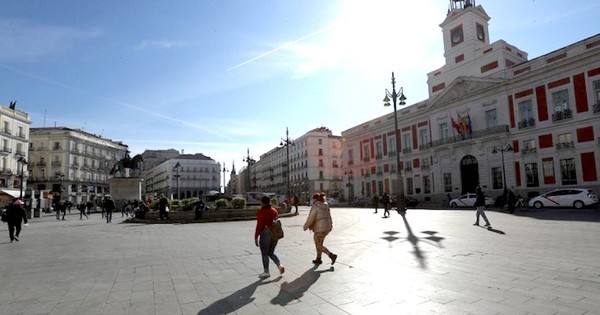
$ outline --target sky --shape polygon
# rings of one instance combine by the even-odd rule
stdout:
[[[274,148],[286,137],[286,127],[292,140],[317,127],[328,127],[336,135],[364,122],[389,113],[392,109],[382,104],[386,89],[391,89],[391,73],[395,72],[397,88],[402,87],[409,105],[427,99],[427,73],[444,66],[443,39],[439,25],[446,18],[449,0],[402,1],[398,0],[154,0],[88,0],[2,0],[0,4],[0,104],[7,106],[14,100],[18,109],[29,114],[33,127],[61,126],[78,129],[127,144],[132,155],[151,149],[176,149],[185,153],[202,153],[221,163],[230,171],[233,162],[238,172],[243,166],[248,149],[254,159]],[[490,42],[502,39],[528,53],[532,59],[596,34],[600,31],[600,0],[475,0],[490,16]]]

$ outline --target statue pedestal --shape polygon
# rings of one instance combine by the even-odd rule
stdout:
[[[110,194],[113,200],[117,201],[136,200],[141,200],[142,196],[142,178],[111,178],[109,180]]]

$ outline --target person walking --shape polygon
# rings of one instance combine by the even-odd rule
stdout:
[[[293,198],[293,204],[295,208],[295,214],[298,214],[298,208],[300,201],[298,196],[296,194]]]
[[[82,220],[82,217],[85,216],[87,220],[88,219],[89,219],[88,215],[86,213],[86,207],[85,203],[81,203],[78,205],[78,209],[80,212],[80,220]]]
[[[104,203],[103,204],[103,208],[105,212],[106,217],[106,221],[107,223],[111,223],[112,218],[112,214],[116,207],[116,206],[113,200],[111,199],[111,195],[107,194],[105,197]]]
[[[275,252],[278,241],[271,238],[271,234],[270,227],[274,224],[274,220],[278,218],[279,214],[277,210],[271,206],[270,198],[267,196],[262,196],[260,200],[261,204],[261,208],[257,212],[256,216],[257,218],[254,238],[256,246],[260,248],[263,267],[263,272],[258,276],[261,278],[266,278],[270,277],[269,268],[269,258],[277,265],[280,274],[283,274],[285,270]]]
[[[484,220],[486,222],[485,226],[487,227],[491,227],[491,225],[484,211],[485,205],[485,196],[480,186],[479,185],[476,189],[476,198],[475,205],[477,210],[476,211],[476,222],[473,224],[477,226],[479,225],[479,217],[481,216]]]
[[[6,221],[8,225],[9,234],[11,243],[15,241],[19,241],[19,238],[21,230],[21,224],[22,220],[26,226],[28,221],[25,211],[23,207],[24,203],[21,199],[16,199],[13,203],[8,206],[6,210]]]
[[[389,216],[390,212],[389,213],[390,207],[390,198],[386,191],[383,195],[382,198],[382,202],[384,210],[384,217],[386,218]]]
[[[510,190],[509,188],[506,195],[507,197],[507,204],[508,212],[511,214],[513,214],[515,210],[515,205],[517,201],[516,195],[514,192],[513,188],[511,186]]]
[[[168,220],[169,218],[167,208],[171,206],[170,205],[169,202],[165,196],[161,194],[159,201],[159,220]]]
[[[324,193],[315,193],[313,196],[313,206],[312,206],[303,228],[305,232],[309,228],[314,234],[313,236],[316,249],[316,259],[312,261],[315,264],[321,264],[322,262],[321,257],[323,252],[330,257],[332,266],[338,257],[334,254],[323,245],[326,237],[332,230],[333,224],[329,206],[326,202],[325,195]]]
[[[375,209],[374,213],[378,213],[379,197],[378,195],[374,195],[373,200],[374,207]],[[314,196],[313,197],[314,199]]]

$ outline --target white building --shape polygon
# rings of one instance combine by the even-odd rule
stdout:
[[[9,107],[0,106],[0,191],[0,208],[9,204],[13,198],[21,196],[22,192],[27,189],[26,180],[29,175],[29,160],[27,148],[29,137],[29,130],[31,122],[28,114],[19,110],[15,109],[15,104],[11,103]]]
[[[29,184],[36,193],[50,191],[54,193],[60,192],[61,198],[76,203],[86,202],[109,192],[109,173],[116,162],[125,156],[128,146],[119,141],[115,141],[92,134],[79,129],[72,129],[65,127],[30,128],[29,155]],[[36,199],[41,198],[37,194]]]
[[[393,112],[342,132],[344,159],[344,183],[349,195],[369,197],[386,192],[394,194],[398,186],[396,181],[399,169],[405,193],[421,200],[441,202],[448,193],[454,196],[467,192],[473,192],[479,183],[490,196],[501,195],[505,187],[512,187],[523,196],[538,194],[557,187],[567,186],[586,186],[600,192],[598,173],[600,163],[600,34],[528,61],[526,53],[502,40],[490,44],[488,30],[489,15],[474,1],[452,1],[447,17],[441,25],[443,35],[446,64],[428,74],[429,99],[398,109],[399,146],[397,146]],[[400,154],[401,164],[396,166],[396,154]]]
[[[197,154],[182,154],[167,160],[156,166],[150,169],[145,169],[143,174],[144,182],[144,192],[148,195],[152,195],[159,196],[161,193],[169,198],[182,199],[195,197],[215,191],[220,191],[221,176],[221,166],[211,158],[199,153]]]

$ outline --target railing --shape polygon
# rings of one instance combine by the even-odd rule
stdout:
[[[432,142],[430,147],[435,147],[459,142],[483,137],[495,134],[505,133],[509,132],[509,125],[501,125],[499,126],[493,127],[474,131],[469,134],[464,134],[458,135],[451,137],[436,140]]]
[[[572,118],[572,110],[570,109],[564,109],[564,110],[556,112],[552,115],[552,120],[554,121],[558,121],[566,119]]]
[[[52,161],[51,164],[52,167],[60,167],[62,166],[62,162],[58,161]]]
[[[12,134],[10,130],[8,129],[2,129],[2,133],[10,135]]]
[[[6,175],[10,175],[12,174],[12,170],[11,170],[7,168],[1,168],[0,170],[0,174]]]
[[[41,147],[37,148],[37,151],[48,151],[48,148],[46,147]]]
[[[575,146],[573,141],[569,141],[571,142],[556,143],[556,149],[558,150],[565,149],[574,148]]]
[[[600,103],[596,103],[598,104],[594,104],[593,107],[593,113],[595,114],[600,113]]]
[[[521,150],[521,154],[526,155],[526,154],[530,154],[537,153],[537,148],[533,147],[531,148],[524,148]]]
[[[3,147],[1,149],[0,148],[1,152],[7,153],[11,153],[11,151],[12,153],[11,148],[7,147]]]
[[[389,151],[388,153],[388,157],[394,157],[398,154],[397,153],[394,149],[394,151]]]
[[[55,146],[51,149],[54,151],[58,151],[62,150],[62,147],[60,146]]]
[[[423,170],[426,170],[430,168],[430,165],[422,165],[419,167]]]
[[[37,162],[36,165],[39,166],[44,167],[48,164],[45,162]]]
[[[379,159],[377,160],[382,159],[382,154],[376,154],[376,159]]]
[[[527,128],[535,126],[535,120],[532,118],[528,120],[523,120],[519,122],[518,123],[518,128],[520,129]]]
[[[412,151],[412,149],[410,148],[404,148],[403,150],[402,148],[402,153],[405,154],[411,153]]]

